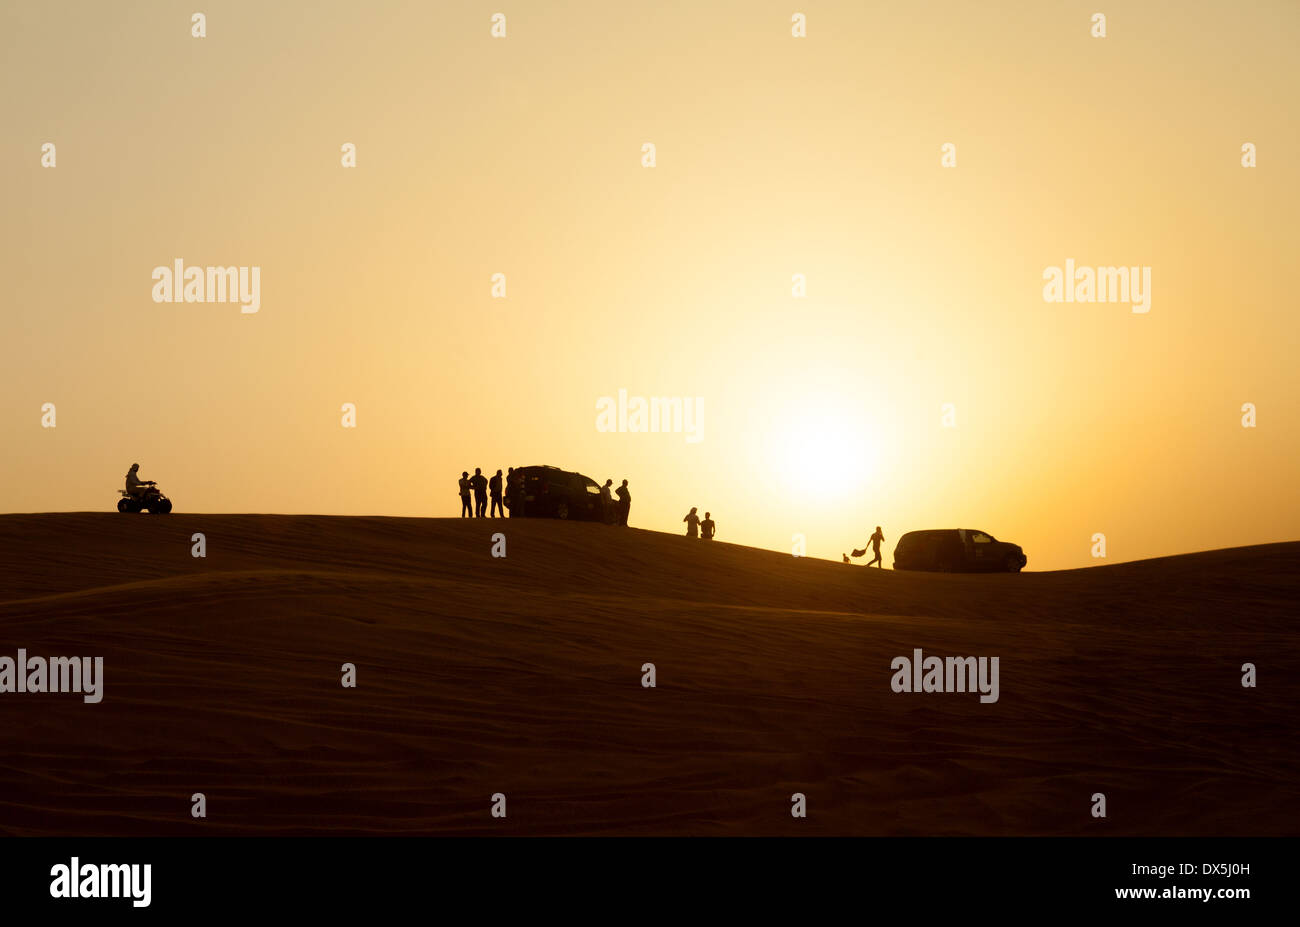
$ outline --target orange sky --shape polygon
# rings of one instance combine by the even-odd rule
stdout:
[[[785,550],[803,533],[810,555],[836,558],[883,525],[887,552],[907,529],[975,527],[1025,546],[1031,570],[1089,565],[1092,534],[1105,533],[1110,561],[1300,537],[1296,265],[1300,203],[1300,4],[1106,3],[1107,37],[1090,36],[1093,3],[924,3],[877,9],[856,3],[483,4],[204,3],[208,37],[191,37],[190,9],[166,3],[7,4],[0,10],[4,315],[0,402],[5,438],[0,511],[110,510],[131,461],[172,495],[178,510],[455,516],[459,471],[547,462],[632,486],[634,525],[676,532],[691,505],[713,512],[721,540]],[[261,307],[152,301],[153,268],[184,264],[259,266]],[[1151,267],[1150,312],[1123,303],[1045,303],[1043,270],[1074,263]],[[703,400],[700,437],[598,431],[596,402],[619,393]],[[808,38],[790,37],[793,11],[806,13]],[[342,403],[356,403],[357,428],[341,427]],[[507,14],[507,38],[488,34],[496,11]],[[1258,167],[1240,166],[1245,142],[1257,146]],[[57,167],[41,167],[43,143],[56,144]],[[956,145],[957,167],[941,167],[941,145]],[[340,166],[345,142],[357,145],[357,167]],[[492,298],[492,274],[506,274],[506,298]],[[1257,428],[1240,425],[1245,402],[1257,406]],[[42,428],[42,404],[55,404],[57,427]],[[643,143],[656,145],[657,166],[642,167]],[[792,297],[793,274],[806,276],[807,296]]]

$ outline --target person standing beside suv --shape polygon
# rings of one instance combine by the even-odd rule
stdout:
[[[509,467],[505,480],[505,499],[508,503],[509,517],[523,517],[522,502],[522,473],[519,479],[514,478],[515,468]]]
[[[607,478],[606,482],[600,488],[600,496],[602,520],[603,524],[611,524],[613,521],[613,504],[611,494],[612,478]]]
[[[631,497],[627,479],[624,479],[620,487],[615,492],[618,498],[618,511],[619,523],[623,526],[627,526],[630,507]]]
[[[490,517],[505,517],[505,512],[502,500],[502,472],[499,468],[489,482],[489,487],[491,499]]]

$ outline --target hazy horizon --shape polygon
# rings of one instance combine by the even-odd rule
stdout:
[[[1300,322],[1290,278],[1300,246],[1300,101],[1277,89],[1300,86],[1300,4],[1107,3],[1107,37],[1089,35],[1093,5],[931,2],[925,29],[915,8],[727,2],[618,10],[593,2],[555,2],[542,10],[493,4],[320,4],[309,13],[246,2],[203,3],[207,37],[191,37],[191,9],[151,3],[10,5],[1,10],[4,142],[0,239],[9,285],[0,403],[6,434],[0,512],[112,511],[131,462],[173,498],[177,512],[455,517],[459,473],[544,463],[631,485],[631,525],[676,533],[691,506],[712,512],[719,540],[788,552],[800,533],[810,556],[836,560],[883,526],[885,565],[903,532],[934,527],[974,527],[1024,546],[1031,572],[1299,539]],[[260,304],[154,302],[154,270],[174,263],[260,268]],[[1045,271],[1066,266],[1150,268],[1149,311],[1121,302],[1045,302]],[[598,430],[599,401],[627,395],[702,400],[699,436]],[[807,38],[791,38],[794,12],[807,13]],[[507,38],[489,34],[495,12],[507,14]],[[1094,533],[1106,534],[1106,560],[1091,557]],[[342,428],[343,403],[355,403],[356,428]],[[43,144],[56,144],[57,166],[42,167]],[[1257,146],[1258,166],[1241,166],[1245,143]],[[55,404],[57,427],[42,427],[43,404]],[[356,167],[341,166],[343,144],[356,145]],[[505,274],[506,298],[493,298],[493,274]],[[1256,427],[1241,427],[1244,403],[1256,407]],[[655,144],[656,166],[642,167],[644,143]]]

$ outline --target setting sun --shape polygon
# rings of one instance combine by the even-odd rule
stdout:
[[[877,478],[880,437],[869,434],[870,424],[843,399],[822,394],[806,397],[782,409],[770,432],[767,458],[773,471],[774,481],[787,491],[832,507],[842,505],[846,494],[859,494]]]

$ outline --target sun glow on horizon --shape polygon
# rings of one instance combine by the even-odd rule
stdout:
[[[880,477],[882,439],[863,412],[841,397],[818,393],[789,404],[775,417],[767,435],[767,451],[764,456],[772,483],[797,498],[842,505],[844,495],[859,493]]]
[[[738,15],[735,3],[605,7],[588,2],[521,17],[510,40],[493,40],[474,5],[392,4],[388,15],[336,0],[314,5],[307,29],[296,5],[236,3],[208,39],[151,10],[153,5],[8,4],[4,72],[30,91],[7,98],[0,243],[14,267],[0,395],[7,431],[1,511],[110,510],[132,461],[185,511],[457,516],[459,473],[545,462],[630,486],[632,526],[677,533],[690,506],[713,512],[720,541],[787,551],[800,535],[809,557],[840,558],[882,525],[889,549],[909,529],[974,526],[1025,545],[1031,570],[1093,565],[1090,537],[1105,532],[1111,561],[1294,538],[1300,510],[1293,474],[1300,438],[1291,265],[1300,246],[1297,176],[1287,160],[1300,143],[1293,88],[1300,5],[1270,0],[1217,16],[1170,17],[1162,5],[1131,4],[1122,27],[1098,41],[1077,13],[1055,4],[935,4],[943,29],[918,28],[904,12],[841,1],[819,7],[824,24],[796,41],[779,17]],[[1045,303],[1043,272],[1067,263],[1152,267],[1149,312],[1104,302]],[[259,267],[259,308],[154,301],[152,269],[183,265]],[[696,434],[600,429],[595,402],[627,395],[697,401]],[[211,116],[239,100],[239,133]],[[43,142],[58,143],[58,166],[42,167]],[[1244,142],[1259,144],[1258,167],[1241,165]],[[1258,427],[1242,425],[1242,404],[1259,408]],[[1211,92],[1188,94],[1186,73]]]

